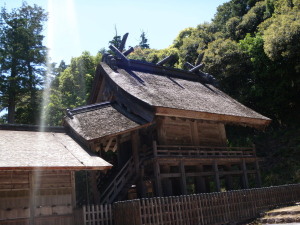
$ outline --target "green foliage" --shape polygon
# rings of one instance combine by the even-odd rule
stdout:
[[[247,33],[252,33],[256,31],[259,24],[264,21],[265,18],[266,6],[265,2],[257,2],[242,18],[241,22],[239,24],[236,28],[236,36],[240,39],[244,38]]]
[[[19,9],[13,9],[9,14],[4,7],[2,8],[0,16],[1,23],[0,26],[0,61],[1,71],[0,78],[1,82],[0,89],[0,109],[7,108],[8,110],[8,122],[11,123],[22,121],[26,121],[28,123],[38,123],[38,104],[40,100],[38,96],[39,88],[42,84],[46,59],[46,48],[42,43],[44,37],[40,34],[43,30],[43,24],[47,19],[47,15],[44,10],[36,5],[30,6],[25,1]],[[24,115],[20,116],[16,115],[16,111],[24,111]],[[24,118],[25,115],[29,115],[28,116]],[[21,117],[25,119],[20,120]]]
[[[291,59],[297,60],[298,58],[298,63],[295,65],[300,68],[300,25],[300,12],[296,13],[291,13],[287,14],[279,15],[274,18],[272,18],[272,22],[268,28],[263,31],[264,35],[264,48],[266,53],[270,59],[275,60],[287,60]]]
[[[50,125],[60,125],[66,108],[74,108],[79,106],[86,105],[88,100],[91,89],[96,67],[102,57],[100,53],[95,56],[91,56],[89,52],[85,51],[81,56],[72,59],[70,65],[60,72],[52,82],[52,87],[50,95],[50,101],[46,108],[47,114],[46,123]],[[65,65],[61,63],[60,65],[61,69],[65,67]]]

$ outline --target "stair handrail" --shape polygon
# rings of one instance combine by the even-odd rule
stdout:
[[[102,191],[101,198],[101,203],[111,203],[126,183],[129,178],[131,177],[134,172],[134,164],[133,157],[130,157],[129,159],[123,167],[118,173],[115,177],[103,192]],[[127,177],[127,179],[122,179],[125,177]]]

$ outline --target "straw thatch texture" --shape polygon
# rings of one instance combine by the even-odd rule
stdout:
[[[99,138],[129,130],[139,127],[140,125],[127,117],[123,114],[119,112],[116,108],[111,105],[113,104],[106,104],[90,111],[84,111],[80,113],[73,115],[73,118],[67,117],[66,116],[65,120],[74,131],[87,141]]]
[[[0,170],[21,169],[32,169],[36,168],[45,169],[60,169],[83,170],[95,169],[100,170],[109,169],[111,165],[96,155],[92,155],[87,152],[67,134],[63,133],[24,131],[0,130]]]
[[[109,76],[117,85],[128,93],[148,104],[157,107],[163,107],[208,113],[233,116],[259,119],[266,120],[270,120],[270,119],[254,111],[238,102],[212,85],[202,83],[173,77],[169,77],[147,72],[133,71],[129,69],[118,69],[114,72],[107,64],[103,63],[101,65],[105,71]],[[143,84],[134,78],[133,74],[141,78],[144,82]]]

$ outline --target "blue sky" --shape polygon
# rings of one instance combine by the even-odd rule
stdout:
[[[203,22],[210,22],[216,11],[216,7],[229,0],[153,0],[149,1],[143,0],[27,0],[28,5],[37,4],[46,10],[49,14],[49,18],[44,30],[45,40],[45,45],[50,48],[50,55],[53,62],[59,62],[64,59],[68,64],[72,57],[77,57],[85,50],[89,51],[93,56],[103,47],[108,48],[108,42],[112,39],[115,34],[115,25],[120,36],[129,31],[129,36],[127,40],[127,46],[134,46],[138,44],[141,31],[145,31],[151,48],[160,49],[168,47],[174,40],[181,30],[188,27],[194,27]],[[9,11],[13,8],[17,8],[21,6],[23,0],[0,0],[0,7],[5,6]]]

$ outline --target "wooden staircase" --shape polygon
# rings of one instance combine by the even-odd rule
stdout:
[[[135,180],[137,179],[137,175],[135,172],[135,167],[133,158],[131,157],[110,183],[104,190],[100,190],[101,195],[100,199],[100,203],[103,204],[111,203],[113,202],[120,197],[124,197],[127,191]]]

